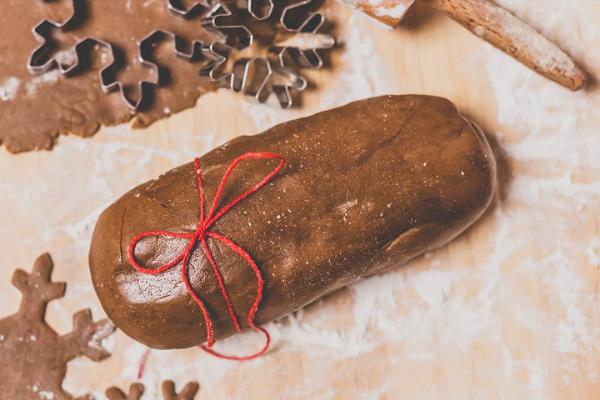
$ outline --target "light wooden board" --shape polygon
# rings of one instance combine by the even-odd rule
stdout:
[[[543,79],[482,42],[446,18],[419,8],[394,32],[334,3],[332,15],[339,25],[343,46],[335,55],[332,70],[310,75],[317,88],[304,96],[305,104],[300,110],[282,111],[274,106],[261,106],[226,91],[201,98],[196,107],[138,132],[123,126],[103,130],[92,139],[62,138],[54,151],[14,156],[0,150],[0,316],[14,312],[19,302],[18,292],[8,284],[14,267],[30,268],[37,254],[50,250],[57,264],[55,278],[69,281],[67,297],[50,305],[48,320],[62,332],[70,330],[73,311],[90,306],[98,317],[103,315],[89,279],[86,259],[92,229],[99,212],[125,191],[240,134],[258,133],[278,122],[381,93],[425,93],[449,97],[493,138],[500,158],[501,190],[494,208],[478,224],[448,246],[383,276],[371,278],[333,295],[295,315],[268,326],[274,337],[273,351],[258,361],[240,364],[212,359],[195,350],[152,352],[144,379],[150,398],[154,398],[161,379],[172,378],[180,384],[195,378],[202,386],[200,399],[600,399],[600,155],[600,89],[572,93]],[[597,78],[600,74],[600,2],[593,0],[521,0],[503,0],[504,4],[568,49]],[[91,389],[100,394],[113,383],[124,387],[133,380],[143,348],[118,332],[107,344],[115,356],[100,365],[82,359],[71,362],[65,388],[79,394]],[[238,351],[257,343],[252,335],[227,340],[222,346]]]

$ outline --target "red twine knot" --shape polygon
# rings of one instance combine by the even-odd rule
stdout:
[[[264,280],[256,263],[247,251],[225,236],[216,232],[211,229],[216,222],[236,205],[260,189],[272,180],[284,167],[286,160],[280,155],[267,152],[246,153],[236,158],[228,168],[222,178],[213,201],[210,211],[205,216],[205,198],[201,170],[198,157],[194,160],[194,164],[199,195],[200,211],[200,219],[195,232],[181,233],[165,231],[150,231],[141,233],[132,239],[128,251],[129,261],[136,270],[144,274],[157,275],[166,271],[181,263],[181,274],[182,280],[189,294],[201,309],[205,321],[207,341],[206,345],[199,345],[203,350],[216,357],[225,359],[242,361],[257,358],[268,350],[270,343],[270,335],[265,329],[256,325],[254,318],[263,296],[264,286]],[[230,356],[219,353],[211,348],[215,342],[211,317],[204,303],[193,289],[189,279],[189,258],[199,243],[211,266],[228,309],[230,317],[238,333],[242,330],[222,277],[207,242],[208,238],[219,241],[242,257],[255,274],[257,283],[257,294],[254,302],[248,313],[247,320],[248,326],[254,330],[263,334],[265,338],[265,344],[261,350],[249,356]],[[276,159],[280,161],[277,167],[254,186],[217,211],[217,209],[224,187],[233,171],[242,161],[251,159]],[[136,261],[134,254],[137,243],[147,237],[160,237],[188,240],[187,244],[181,253],[169,263],[157,268],[145,268]]]

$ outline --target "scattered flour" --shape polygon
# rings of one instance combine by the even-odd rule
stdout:
[[[350,209],[358,204],[358,200],[357,199],[353,199],[355,200],[348,201],[340,205],[338,208],[342,214],[347,214],[347,213]]]
[[[15,98],[21,83],[18,79],[14,77],[10,77],[1,84],[0,85],[0,101],[9,101]]]
[[[57,82],[61,74],[58,69],[54,69],[32,78],[28,80],[25,84],[25,88],[27,96],[32,97],[36,95],[39,87],[43,85],[51,84]]]
[[[38,394],[39,398],[43,400],[54,400],[55,398],[55,396],[53,392],[49,391],[39,391]]]

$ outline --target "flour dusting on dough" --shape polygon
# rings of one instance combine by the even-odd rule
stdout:
[[[3,82],[0,86],[0,101],[9,101],[15,98],[18,91],[20,84],[20,80],[14,77],[10,77]]]
[[[56,69],[44,73],[38,76],[33,77],[25,83],[25,87],[27,96],[32,97],[36,95],[39,87],[43,85],[51,84],[57,82],[61,75],[60,70]]]

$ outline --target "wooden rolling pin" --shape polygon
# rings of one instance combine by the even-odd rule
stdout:
[[[406,12],[415,1],[419,1],[443,12],[478,36],[540,74],[572,90],[577,90],[583,87],[587,79],[587,74],[563,51],[556,45],[507,10],[490,0],[382,0],[375,3],[371,0],[341,0],[391,26],[396,26],[402,19]]]

